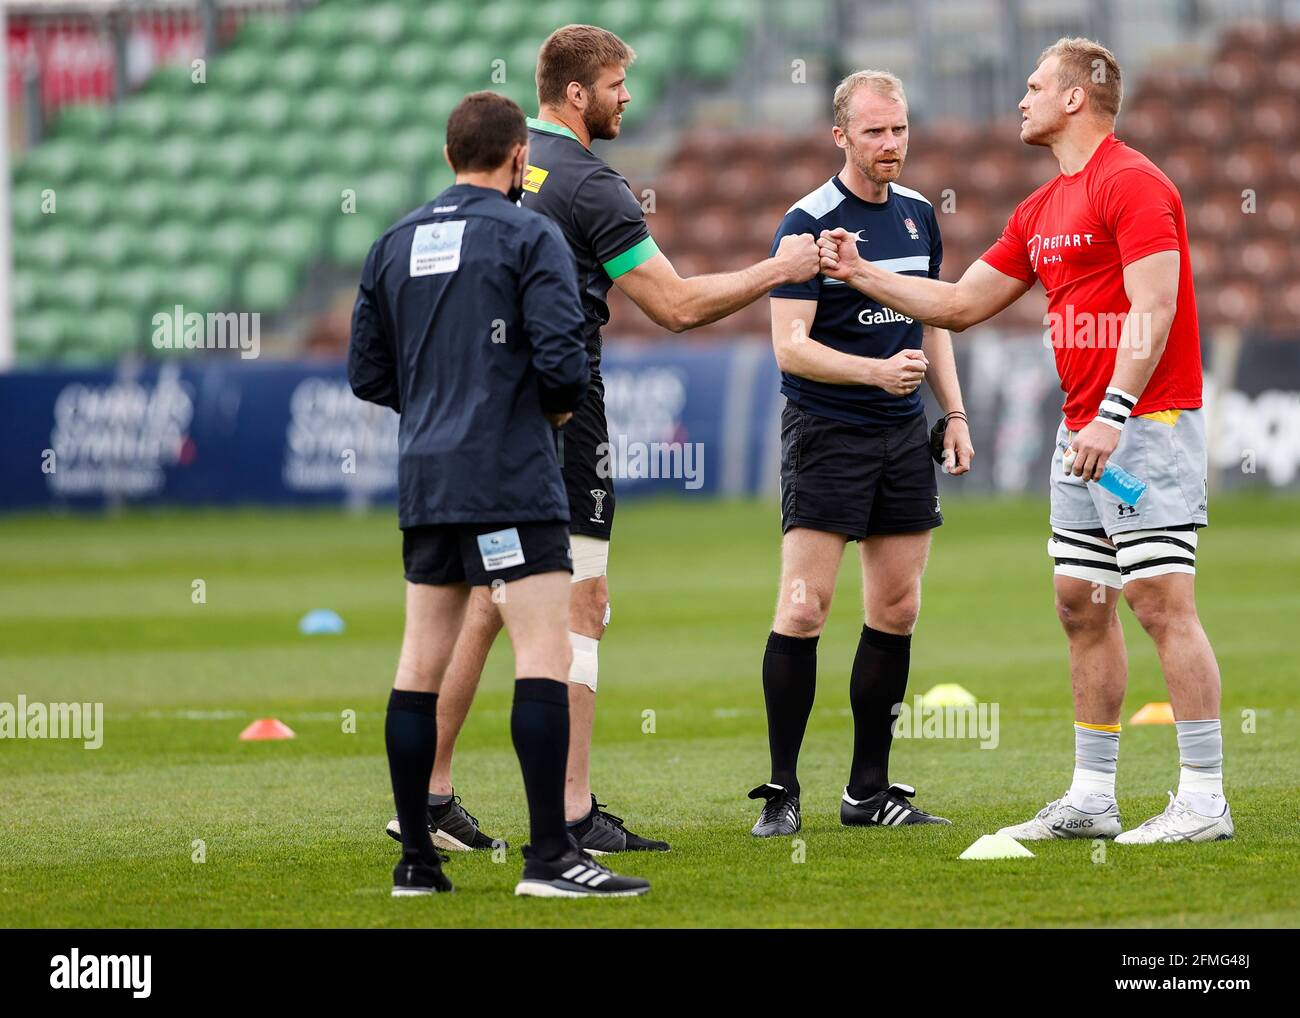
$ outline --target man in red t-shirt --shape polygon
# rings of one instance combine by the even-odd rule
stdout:
[[[1122,96],[1120,68],[1107,48],[1087,39],[1062,39],[1042,53],[1020,105],[1022,142],[1050,147],[1062,172],[1018,205],[999,240],[954,283],[892,273],[859,258],[856,239],[841,229],[821,233],[822,271],[907,316],[957,332],[999,313],[1040,281],[1048,296],[1050,333],[1065,399],[1051,476],[1051,541],[1057,609],[1068,639],[1075,708],[1076,765],[1070,789],[1028,821],[1002,830],[1018,840],[1113,837],[1122,843],[1224,840],[1235,831],[1223,792],[1219,668],[1197,614],[1194,595],[1196,531],[1207,524],[1207,462],[1199,336],[1185,219],[1179,192],[1159,168],[1113,135]],[[1181,766],[1179,788],[1165,811],[1123,834],[1115,794],[1120,712],[1127,681],[1126,652],[1113,589],[1119,589],[1156,644],[1176,721]],[[1148,484],[1131,504],[1096,484],[1111,461]]]

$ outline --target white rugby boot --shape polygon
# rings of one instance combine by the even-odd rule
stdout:
[[[1109,803],[1101,812],[1089,812],[1075,808],[1068,802],[1068,792],[1060,798],[1049,803],[1032,818],[1024,823],[1002,828],[996,833],[1006,835],[1018,841],[1113,838],[1120,834],[1122,829],[1117,803],[1112,797],[1097,797]]]
[[[1223,812],[1217,816],[1207,816],[1194,811],[1187,801],[1170,792],[1168,806],[1164,812],[1147,820],[1137,827],[1120,835],[1116,840],[1116,844],[1140,844],[1221,841],[1233,838],[1235,830],[1227,802],[1223,800]]]

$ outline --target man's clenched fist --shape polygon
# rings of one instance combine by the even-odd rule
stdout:
[[[841,228],[829,231],[823,229],[818,240],[818,247],[820,258],[820,272],[831,278],[847,281],[862,262],[857,247],[858,236]]]
[[[805,282],[818,274],[820,259],[818,244],[811,233],[784,236],[780,241],[774,258],[782,272],[784,284],[793,284]]]

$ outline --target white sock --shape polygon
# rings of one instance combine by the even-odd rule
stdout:
[[[1176,722],[1178,743],[1180,751],[1180,777],[1177,797],[1188,803],[1194,811],[1206,816],[1220,816],[1225,808],[1222,771],[1222,743],[1221,722],[1217,719]]]
[[[1115,799],[1116,774],[1099,772],[1076,768],[1074,771],[1071,786],[1066,799],[1075,809],[1086,809],[1091,812],[1096,812],[1094,805],[1096,796]]]

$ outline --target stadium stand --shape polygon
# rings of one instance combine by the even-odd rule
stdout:
[[[265,316],[330,305],[322,319],[299,331],[309,353],[338,354],[346,340],[346,313],[335,292],[297,300],[320,266],[354,274],[371,241],[393,217],[447,185],[440,126],[461,94],[485,86],[504,91],[532,111],[535,49],[552,27],[583,16],[627,35],[639,53],[627,126],[634,133],[680,78],[721,85],[741,73],[749,42],[745,0],[610,0],[597,10],[566,0],[507,0],[476,12],[452,0],[331,0],[291,18],[250,19],[195,85],[189,65],[163,68],[117,107],[84,103],[61,108],[47,139],[31,149],[14,170],[15,310],[20,362],[94,363],[149,349],[150,319],[160,309],[261,311]],[[1300,26],[1274,23],[1230,27],[1207,64],[1151,70],[1129,86],[1118,134],[1154,159],[1181,188],[1188,211],[1203,327],[1240,325],[1264,335],[1296,338],[1300,309],[1300,155],[1289,142],[1300,126]],[[654,174],[623,166],[635,191],[655,190],[651,230],[683,274],[735,269],[764,255],[784,210],[835,172],[842,161],[825,128],[718,132],[698,127],[673,136],[670,158]],[[904,183],[926,194],[944,213],[945,278],[953,279],[996,238],[1013,205],[1057,171],[1048,153],[1021,145],[1010,115],[986,122],[917,116]],[[762,301],[727,321],[689,334],[692,341],[768,333],[767,308]],[[612,332],[645,339],[666,335],[614,290]],[[1045,302],[1038,291],[994,320],[1007,330],[1041,330]],[[44,214],[50,192],[60,214]]]
[[[1300,28],[1275,24],[1240,25],[1226,32],[1208,69],[1155,71],[1132,86],[1118,125],[1118,135],[1152,158],[1180,188],[1187,212],[1202,328],[1238,325],[1269,337],[1300,339],[1300,154],[1287,143],[1300,125]],[[817,187],[843,164],[826,126],[799,134],[754,132],[720,135],[704,132],[688,133],[658,180],[632,181],[634,187],[654,186],[659,201],[651,229],[683,273],[724,271],[745,265],[766,252],[781,216],[794,201]],[[1015,205],[1059,170],[1048,152],[1020,144],[1015,121],[1005,117],[983,124],[951,119],[914,122],[909,159],[901,182],[923,193],[946,214],[939,216],[945,247],[944,279],[954,279],[994,241]],[[723,322],[689,334],[696,341],[745,333],[766,334],[768,310],[761,302]],[[1046,303],[1039,289],[992,321],[1007,329],[1041,330]],[[610,309],[619,333],[647,337],[664,334],[616,291]]]
[[[455,2],[332,0],[292,18],[252,18],[195,83],[190,65],[164,68],[118,107],[81,104],[62,108],[47,139],[32,149],[14,170],[15,313],[20,362],[96,362],[147,349],[152,315],[177,303],[198,312],[237,310],[273,314],[287,309],[316,263],[354,269],[391,219],[451,182],[443,161],[441,124],[463,93],[487,86],[505,92],[532,110],[536,50],[551,28],[591,13],[591,7],[562,0],[511,0],[480,11]],[[600,22],[636,38],[639,102],[628,110],[630,125],[650,110],[671,74],[706,81],[727,77],[744,50],[744,0],[623,0],[600,7]],[[692,38],[685,49],[670,40]]]

